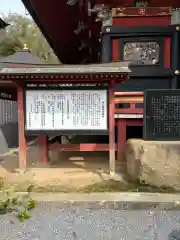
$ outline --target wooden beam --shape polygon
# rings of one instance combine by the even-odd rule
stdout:
[[[115,80],[112,80],[109,85],[109,161],[110,175],[114,175],[115,173],[115,130],[114,132],[115,126],[115,119],[114,117],[115,109],[114,94]]]
[[[53,143],[55,144],[50,144],[48,145],[49,151],[54,151],[56,150],[64,152],[70,152],[89,151],[87,152],[95,151],[102,152],[109,151],[109,144],[98,144],[94,143],[88,144],[90,143],[84,144],[65,144]],[[117,146],[115,146],[115,150],[117,150]]]
[[[22,86],[18,86],[17,90],[18,106],[18,122],[19,140],[19,168],[22,169],[26,168],[27,162],[26,144],[26,139],[24,133],[24,117],[23,100],[23,88]]]

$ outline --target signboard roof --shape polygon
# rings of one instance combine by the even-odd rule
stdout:
[[[129,62],[117,62],[115,63],[107,63],[97,64],[77,65],[39,65],[38,67],[22,68],[10,68],[1,66],[0,75],[48,75],[52,74],[63,75],[78,75],[85,74],[83,75],[104,74],[121,74],[126,75],[130,73],[131,71],[129,68]]]

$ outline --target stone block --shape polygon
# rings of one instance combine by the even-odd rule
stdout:
[[[176,189],[180,189],[180,141],[175,142],[171,141],[145,141],[137,139],[131,139],[127,141],[125,147],[125,151],[126,171],[129,176],[131,180],[138,180],[150,185],[159,186],[163,186],[172,187]]]

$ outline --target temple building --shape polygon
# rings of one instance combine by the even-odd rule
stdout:
[[[0,71],[1,78],[8,82],[12,81],[17,88],[18,102],[19,136],[19,143],[21,151],[19,163],[26,165],[26,144],[25,133],[38,136],[41,162],[48,162],[48,151],[60,150],[65,151],[109,151],[109,159],[111,172],[115,171],[115,150],[119,161],[123,156],[123,151],[127,138],[142,138],[146,117],[144,113],[144,92],[148,89],[180,89],[180,0],[151,0],[147,1],[123,0],[53,0],[49,1],[35,0],[22,0],[26,8],[45,37],[59,59],[64,64],[60,66],[36,66],[20,68],[7,67]],[[79,135],[83,135],[83,144],[64,144],[59,143],[54,145],[48,142],[50,136]],[[156,133],[162,132],[157,122],[150,128]],[[91,142],[87,142],[91,134]]]

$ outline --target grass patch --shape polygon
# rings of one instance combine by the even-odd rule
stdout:
[[[160,187],[152,186],[138,182],[132,183],[128,183],[112,180],[107,180],[109,181],[105,181],[98,183],[97,183],[81,188],[80,188],[78,192],[88,193],[97,192],[140,192],[159,193],[177,193],[179,192],[174,189],[169,187]]]
[[[178,191],[173,188],[168,187],[164,186],[162,187],[150,186],[150,185],[138,182],[123,182],[112,180],[106,180],[108,181],[104,181],[83,187],[79,188],[79,189],[68,186],[61,185],[61,186],[56,185],[38,186],[34,186],[33,190],[31,191],[38,193],[48,192],[55,193],[82,193],[103,192],[137,192],[158,193],[179,193]]]
[[[46,186],[36,186],[33,191],[33,192],[40,193],[48,192],[51,193],[68,193],[77,192],[77,189],[76,188],[68,187],[70,186],[66,186],[60,185],[62,186],[54,185],[56,186],[52,185],[48,185]]]
[[[40,193],[46,192],[57,193],[82,193],[103,192],[137,192],[158,193],[179,193],[178,191],[173,188],[164,186],[160,187],[150,185],[138,182],[123,182],[112,180],[106,180],[108,181],[104,181],[83,187],[79,188],[79,189],[68,186],[61,185],[61,186],[56,185],[38,186],[34,186],[33,190],[31,191],[35,192]]]
[[[164,186],[160,187],[150,185],[142,183],[143,182],[124,182],[113,180],[108,180],[92,184],[84,187],[78,188],[73,187],[65,185],[52,185],[40,186],[29,183],[31,182],[26,181],[22,183],[9,186],[4,183],[3,179],[0,178],[0,191],[17,192],[28,192],[43,193],[47,192],[52,193],[82,193],[103,192],[136,192],[157,193],[180,193],[180,191],[178,191],[173,188]]]

